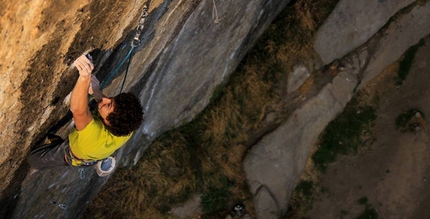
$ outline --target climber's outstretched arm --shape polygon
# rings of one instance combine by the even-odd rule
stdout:
[[[74,88],[72,92],[71,97],[70,109],[73,115],[74,120],[76,128],[79,131],[84,129],[92,120],[92,116],[89,110],[88,103],[88,93],[91,81],[92,70],[94,69],[94,65],[84,54],[74,61],[74,66],[78,69],[79,73],[79,77]]]

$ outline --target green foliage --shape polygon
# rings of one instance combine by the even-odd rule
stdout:
[[[359,147],[364,145],[362,138],[363,134],[367,133],[371,133],[371,128],[377,116],[375,108],[369,105],[359,103],[359,94],[358,97],[353,98],[341,114],[336,117],[333,121],[328,124],[324,132],[320,138],[321,140],[319,149],[313,154],[312,159],[317,169],[324,173],[325,173],[328,164],[335,161],[338,154],[347,154],[356,153]]]
[[[395,122],[396,126],[396,129],[400,130],[402,132],[413,132],[417,129],[415,128],[424,125],[423,123],[425,123],[424,118],[424,114],[420,111],[416,109],[411,109],[407,111],[402,113],[397,117]],[[418,114],[419,112],[420,116],[421,117],[416,117],[417,112]]]
[[[415,45],[410,47],[404,54],[403,58],[400,62],[398,73],[397,82],[396,80],[396,85],[401,85],[406,78],[409,73],[412,66],[413,62],[415,58],[415,55],[419,48],[424,45],[424,41],[422,39],[420,42]]]
[[[347,215],[349,214],[349,212],[345,210],[341,210],[341,218],[342,218]]]
[[[269,82],[273,81],[273,82],[278,80],[279,76],[286,73],[286,69],[279,63],[276,62],[268,68],[268,70],[264,76],[263,79],[265,82]]]
[[[313,181],[303,180],[296,186],[295,190],[300,193],[304,195],[305,197],[309,197],[313,195],[314,189],[314,185]]]
[[[170,206],[166,204],[162,204],[159,208],[160,212],[164,213],[162,214],[167,214],[171,209],[171,207]]]
[[[204,213],[208,214],[212,214],[227,209],[229,205],[230,191],[224,187],[220,188],[212,187],[210,187],[202,194],[201,199],[201,205]]]
[[[304,215],[313,208],[313,204],[315,197],[314,195],[315,191],[315,185],[313,181],[307,180],[302,180],[296,187],[293,192],[289,208],[287,212],[286,218],[304,218]]]
[[[211,103],[219,101],[223,94],[224,86],[223,84],[219,84],[221,85],[217,85],[214,91],[210,100],[210,104]]]
[[[365,210],[356,218],[359,219],[378,219],[378,217],[379,217],[377,212],[372,206],[369,202],[368,198],[365,196],[358,200],[358,203],[365,206]]]
[[[206,174],[206,177],[214,179],[208,188],[204,190],[203,194],[201,196],[201,205],[204,213],[203,218],[219,218],[223,213],[227,211],[230,206],[237,198],[231,191],[234,186],[237,186],[235,179],[231,179],[221,173],[213,173],[213,176]]]
[[[255,133],[258,128],[267,107],[279,100],[277,90],[280,76],[286,73],[297,60],[306,60],[314,54],[312,45],[313,35],[316,29],[325,19],[338,0],[299,0],[282,12],[259,39],[254,47],[239,64],[238,68],[230,77],[228,82],[216,87],[209,104],[194,120],[162,135],[153,142],[135,168],[118,170],[111,181],[117,183],[102,192],[98,197],[120,197],[119,203],[105,202],[106,198],[97,198],[98,207],[111,213],[115,212],[114,207],[121,206],[119,214],[129,215],[129,218],[163,218],[172,206],[185,201],[193,194],[202,192],[202,207],[205,213],[201,218],[225,218],[224,213],[231,204],[239,200],[248,206],[252,206],[251,198],[241,166],[241,158],[246,151],[241,149],[244,142],[248,142],[248,133]],[[306,193],[312,190],[308,185],[298,186]],[[98,215],[105,215],[103,211],[99,210]],[[250,45],[254,42],[247,42],[246,45]]]
[[[365,197],[360,198],[358,201],[359,204],[363,205],[367,205],[368,203],[368,198],[364,196]]]
[[[220,174],[219,180],[221,184],[224,188],[230,188],[236,185],[236,181],[233,179],[229,179],[228,177],[221,175]]]
[[[378,212],[373,208],[367,208],[367,206],[363,213],[358,216],[357,219],[378,219],[379,217]]]

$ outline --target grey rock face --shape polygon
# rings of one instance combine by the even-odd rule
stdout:
[[[54,169],[44,170],[40,170],[25,179],[23,183],[21,194],[19,194],[17,206],[12,218],[78,218],[79,214],[88,206],[89,200],[93,197],[100,191],[101,187],[110,177],[101,178],[97,176],[94,169],[90,167],[80,169],[84,172],[80,172],[78,168],[64,167],[59,167]]]
[[[310,99],[299,109],[292,114],[287,121],[271,133],[265,136],[256,144],[251,149],[246,156],[243,164],[246,175],[251,191],[254,195],[258,195],[260,187],[263,185],[273,197],[279,208],[279,215],[285,214],[292,190],[297,183],[302,172],[310,150],[320,133],[331,120],[342,110],[346,103],[350,100],[352,92],[358,82],[357,77],[353,74],[346,71],[336,76],[332,83],[326,85],[318,95]],[[271,201],[266,198],[254,198],[254,205],[256,212],[260,212],[258,218],[268,218],[262,216],[270,213],[265,210]]]
[[[226,80],[255,40],[270,22],[289,1],[275,0],[267,0],[217,1],[217,9],[221,20],[217,23],[212,19],[213,2],[209,0],[162,1],[149,15],[143,35],[144,39],[141,46],[137,48],[126,84],[126,91],[131,91],[138,94],[145,108],[146,120],[143,126],[135,134],[129,143],[117,155],[118,161],[125,160],[123,155],[132,150],[136,151],[127,158],[128,163],[135,163],[153,138],[170,128],[190,120],[206,106],[215,87]],[[349,71],[340,74],[315,97],[311,99],[300,108],[284,124],[253,147],[246,158],[244,166],[252,192],[256,195],[255,206],[260,218],[270,217],[271,212],[285,213],[290,194],[302,171],[310,149],[319,134],[325,126],[344,106],[357,82],[356,76]],[[87,169],[85,178],[80,181],[77,169],[60,168],[37,172],[23,180],[15,180],[28,172],[24,170],[17,170],[10,167],[22,161],[12,161],[9,154],[16,147],[24,147],[29,149],[30,139],[23,142],[13,142],[17,145],[6,144],[1,155],[4,170],[12,170],[6,174],[4,188],[19,187],[18,192],[8,199],[2,198],[13,202],[7,213],[15,218],[77,218],[108,178],[98,178],[92,169]],[[337,11],[338,15],[332,15],[327,23],[340,23],[340,25],[319,33],[315,43],[326,47],[315,47],[327,64],[334,57],[342,56],[368,39],[393,13],[413,1],[402,2],[397,0],[364,3],[341,2],[344,6],[339,5]],[[367,66],[363,84],[381,71],[384,67],[400,57],[407,48],[429,33],[429,2],[424,6],[416,7],[412,12],[398,23],[398,27],[392,27],[380,42],[380,47],[375,53],[361,52],[353,65],[360,71]],[[29,139],[41,130],[39,130],[56,106],[46,106],[42,114],[31,115],[40,119],[28,124],[22,124],[29,133]],[[2,104],[13,112],[19,111],[16,101],[19,97],[19,92],[12,98],[1,96]],[[117,77],[106,89],[107,94],[115,94],[122,78]],[[5,129],[11,131],[18,122],[4,115],[4,123],[11,127]],[[61,71],[66,67],[62,67],[53,75],[60,90]],[[19,80],[14,80],[2,87],[20,87]],[[4,141],[14,138],[3,131],[1,136]],[[300,86],[302,80],[294,80],[297,86],[291,86],[292,90]],[[347,19],[343,19],[350,9],[355,12]],[[359,31],[364,37],[349,34]],[[64,210],[60,204],[66,204],[68,210]],[[362,60],[371,60],[366,66]],[[74,39],[72,35],[63,39]],[[264,189],[258,189],[264,184]]]
[[[378,48],[371,58],[368,67],[364,73],[364,77],[360,87],[364,86],[367,82],[373,78],[392,63],[399,59],[407,49],[420,41],[421,39],[430,34],[430,3],[427,1],[425,5],[421,6],[419,5],[414,7],[411,12],[401,17],[401,19],[385,31],[384,35],[378,44]]]
[[[258,203],[260,207],[256,209],[256,217],[258,218],[273,219],[277,219],[279,216],[279,209],[276,202],[270,192],[265,186],[261,186],[257,191],[256,196],[255,194],[254,202]]]
[[[206,106],[216,86],[222,83],[235,68],[248,49],[265,28],[289,1],[272,1],[268,0],[248,1],[221,1],[217,3],[216,7],[221,20],[216,24],[212,18],[213,2],[208,0],[200,2],[197,6],[174,32],[162,29],[162,22],[155,29],[156,35],[171,35],[164,38],[173,37],[172,42],[157,42],[153,41],[148,44],[141,54],[137,54],[135,59],[139,59],[142,65],[137,64],[136,75],[127,86],[140,91],[146,114],[146,120],[142,128],[137,134],[146,136],[151,139],[170,128],[190,120]],[[155,52],[151,47],[158,47],[158,43],[166,43],[166,45]],[[171,12],[173,17],[175,12]]]
[[[194,214],[200,214],[202,211],[200,207],[200,204],[201,200],[200,195],[194,195],[190,200],[182,205],[171,209],[172,214],[173,214],[181,218],[185,218]]]
[[[376,1],[371,0],[365,1],[353,1],[341,0],[325,22],[319,29],[315,39],[314,46],[315,49],[325,64],[332,62],[335,58],[341,58],[348,53],[364,43],[380,29],[389,19],[393,14],[415,1],[411,0]]]
[[[298,64],[293,67],[293,71],[292,72],[289,76],[288,80],[288,84],[287,89],[288,89],[288,93],[290,93],[295,90],[299,88],[310,75],[308,68],[302,64]]]
[[[325,86],[318,95],[311,99],[293,113],[286,122],[271,133],[265,136],[251,148],[244,160],[244,168],[251,191],[254,195],[258,195],[259,189],[263,185],[273,197],[282,215],[286,212],[291,193],[298,181],[303,170],[311,148],[315,143],[319,135],[325,127],[345,106],[350,99],[355,88],[358,84],[358,77],[362,78],[359,88],[365,86],[367,82],[379,74],[385,68],[400,58],[403,53],[411,46],[430,34],[430,4],[428,0],[423,6],[417,5],[408,13],[399,18],[395,24],[390,26],[382,35],[371,36],[377,31],[367,32],[366,40],[371,39],[360,51],[355,51],[349,56],[344,59],[346,69],[338,74],[333,81]],[[254,201],[256,212],[260,212],[257,218],[270,218],[264,214],[269,214],[271,210],[266,210],[266,206],[272,204],[270,200],[255,197]],[[327,54],[325,62],[329,63],[336,57],[340,57],[344,55],[339,52],[338,55]],[[348,44],[350,39],[345,35],[337,41]],[[333,36],[325,35],[324,42],[330,41]],[[352,12],[344,11],[344,14],[354,14],[355,10],[351,8]],[[381,8],[381,13],[385,16],[386,11]],[[338,24],[344,20],[336,20]],[[348,9],[344,6],[337,6],[341,8]],[[356,47],[349,47],[349,51]],[[330,51],[328,47],[323,51]],[[354,19],[361,20],[360,16]],[[323,33],[318,33],[320,38]],[[396,4],[401,4],[397,0]],[[324,60],[324,56],[320,57]],[[334,14],[329,20],[333,18]]]
[[[224,82],[232,72],[256,39],[264,30],[281,10],[287,5],[289,1],[275,0],[265,0],[217,1],[216,7],[220,20],[216,21],[212,18],[213,0],[193,1],[159,1],[146,20],[142,43],[136,50],[125,85],[125,90],[138,94],[144,106],[145,114],[145,121],[142,127],[136,131],[131,140],[117,153],[117,160],[122,163],[136,163],[138,159],[152,139],[172,127],[177,126],[192,119],[195,115],[205,108],[216,86]],[[94,174],[93,169],[89,169],[86,178],[80,181],[76,174],[71,177],[64,177],[65,172],[71,173],[77,169],[59,168],[47,171],[40,171],[31,176],[25,176],[25,170],[15,175],[24,175],[23,180],[17,182],[13,181],[11,185],[26,181],[19,189],[18,199],[9,196],[9,200],[14,200],[13,207],[7,210],[7,215],[17,218],[24,218],[43,217],[47,215],[54,215],[50,218],[76,218],[82,213],[86,206],[104,184],[108,178],[100,179]],[[113,79],[104,91],[108,95],[115,95],[122,82],[122,76]],[[116,61],[122,59],[127,51],[119,45],[117,52],[109,57]],[[61,208],[48,203],[51,197],[55,199],[55,203],[67,203],[66,217]],[[123,155],[131,151],[135,151],[125,159]],[[45,114],[48,115],[52,111],[46,110]],[[70,196],[74,196],[72,201],[68,201]],[[116,64],[107,63],[116,68]],[[78,188],[74,186],[79,183]]]

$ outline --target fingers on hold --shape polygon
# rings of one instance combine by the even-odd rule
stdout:
[[[76,59],[73,64],[74,64],[76,68],[80,71],[85,71],[87,73],[91,73],[94,68],[94,66],[92,62],[84,55],[82,55]]]

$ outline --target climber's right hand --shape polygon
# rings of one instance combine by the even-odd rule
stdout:
[[[73,64],[78,69],[79,73],[80,76],[85,77],[90,77],[94,68],[94,66],[92,62],[84,55],[82,55],[76,59]]]

